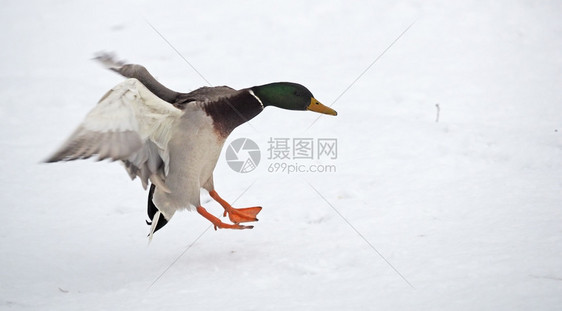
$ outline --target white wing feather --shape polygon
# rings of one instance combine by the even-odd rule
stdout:
[[[154,95],[137,79],[131,78],[119,84],[105,94],[94,109],[88,113],[85,119],[57,152],[45,162],[67,161],[88,158],[96,154],[99,161],[107,158],[123,161],[128,172],[132,179],[139,175],[145,189],[149,179],[163,190],[167,189],[163,183],[169,167],[169,154],[167,148],[168,143],[173,133],[174,123],[182,116],[182,111]]]

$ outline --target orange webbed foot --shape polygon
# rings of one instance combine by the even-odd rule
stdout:
[[[235,208],[230,207],[229,209],[225,209],[223,216],[224,217],[228,216],[230,220],[234,223],[240,223],[258,221],[256,217],[258,213],[262,210],[262,207]]]
[[[209,192],[210,196],[222,206],[225,210],[223,214],[224,217],[228,216],[231,221],[236,224],[245,222],[249,222],[258,221],[256,217],[258,213],[262,210],[262,207],[256,206],[258,207],[238,208],[233,208],[230,204],[220,197],[216,191],[213,190]]]
[[[214,229],[217,230],[217,228],[224,229],[251,229],[254,227],[252,226],[248,226],[237,224],[239,223],[231,224],[223,223],[220,219],[209,213],[206,209],[201,206],[200,206],[196,208],[199,214],[200,214],[207,219],[214,225]]]

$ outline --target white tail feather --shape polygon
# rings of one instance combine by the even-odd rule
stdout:
[[[152,224],[150,229],[149,238],[148,244],[150,244],[152,240],[154,232],[155,232],[156,227],[158,223],[159,218],[161,214],[161,212],[159,211],[157,211],[154,216],[152,220]]]

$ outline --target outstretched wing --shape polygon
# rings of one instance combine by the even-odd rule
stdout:
[[[182,111],[178,109],[154,95],[138,79],[130,78],[119,84],[105,94],[94,109],[88,113],[85,119],[63,145],[46,162],[68,161],[78,159],[85,159],[97,154],[98,160],[109,159],[123,161],[128,172],[132,179],[139,176],[145,189],[149,179],[155,184],[165,190],[164,179],[168,172],[169,155],[167,146],[172,134],[173,125],[182,116]]]

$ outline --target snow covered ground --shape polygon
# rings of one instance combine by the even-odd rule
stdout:
[[[562,6],[559,1],[376,1],[358,3],[346,1],[223,2],[181,1],[56,1],[3,1],[0,21],[0,121],[2,224],[0,231],[0,310],[212,310],[222,308],[238,310],[558,310],[562,309]],[[263,157],[256,171],[242,175],[230,169],[222,155],[214,175],[218,192],[237,207],[263,205],[260,220],[252,231],[212,231],[207,221],[195,213],[178,213],[147,248],[145,217],[146,193],[118,164],[83,161],[61,164],[39,164],[65,139],[105,92],[122,79],[90,60],[98,50],[115,51],[122,58],[147,66],[163,83],[176,90],[189,91],[207,83],[149,26],[157,29],[211,84],[239,88],[283,80],[304,83],[322,103],[330,105],[411,23],[416,22],[333,106],[340,115],[320,117],[310,112],[291,112],[270,108],[232,134],[228,142],[244,136],[258,142]],[[336,165],[337,173],[268,173],[267,142],[271,138],[337,138],[338,159],[303,163]],[[218,216],[221,207],[203,193],[205,205]]]

